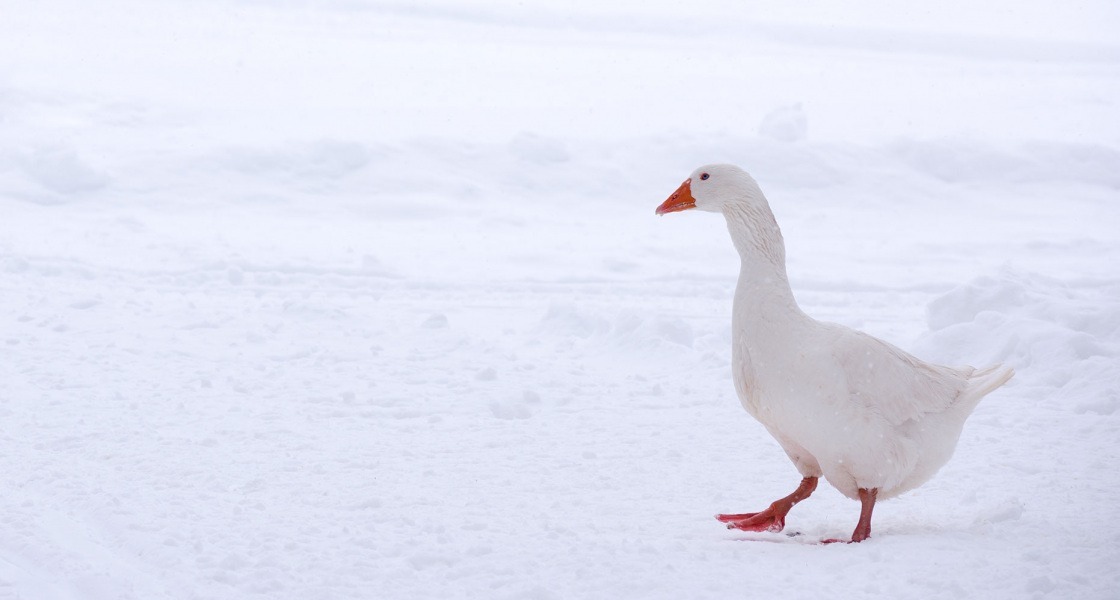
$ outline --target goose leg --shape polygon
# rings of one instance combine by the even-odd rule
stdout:
[[[878,489],[876,488],[868,489],[860,488],[858,492],[861,503],[861,511],[858,523],[853,533],[851,541],[857,543],[869,538],[871,534],[871,522],[872,512],[876,501]]]
[[[786,515],[794,505],[810,496],[817,486],[818,477],[804,477],[795,491],[789,495],[774,502],[765,510],[757,513],[727,514],[715,515],[718,520],[727,524],[727,529],[737,529],[747,531],[762,531],[779,532],[784,528]],[[870,518],[870,509],[867,509],[868,521]]]

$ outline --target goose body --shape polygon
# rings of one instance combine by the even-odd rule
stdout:
[[[928,481],[951,457],[966,420],[981,399],[1012,377],[1012,369],[998,365],[982,369],[940,366],[923,361],[886,342],[838,324],[820,322],[805,314],[797,305],[786,275],[784,240],[767,202],[756,182],[745,171],[730,165],[710,165],[696,170],[657,210],[658,215],[694,208],[722,213],[742,262],[732,311],[732,367],[736,390],[745,409],[770,431],[804,478],[797,490],[762,512],[719,516],[732,529],[780,531],[789,508],[811,494],[821,476],[847,497],[860,500],[864,507],[852,541],[860,541],[870,535],[870,517],[876,500],[899,495]]]

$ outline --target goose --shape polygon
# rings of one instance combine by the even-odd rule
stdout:
[[[717,164],[699,167],[656,210],[657,216],[691,209],[722,213],[741,262],[732,313],[732,366],[734,387],[744,408],[774,437],[803,478],[795,490],[760,512],[716,515],[731,530],[780,532],[792,507],[811,495],[822,477],[845,496],[861,503],[860,515],[850,542],[860,542],[871,537],[871,518],[876,502],[900,495],[925,483],[951,458],[965,421],[982,398],[1011,379],[1014,370],[1001,364],[983,368],[942,366],[925,362],[888,343],[842,325],[818,321],[805,314],[796,303],[786,273],[784,239],[765,196],[752,176],[734,165]]]

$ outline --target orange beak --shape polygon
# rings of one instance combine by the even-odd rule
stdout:
[[[695,208],[695,200],[692,195],[690,187],[691,181],[691,177],[683,182],[679,188],[668,197],[656,210],[656,215],[663,215],[669,213]]]

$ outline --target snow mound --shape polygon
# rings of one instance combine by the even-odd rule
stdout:
[[[907,139],[897,141],[890,146],[890,151],[902,162],[915,170],[946,182],[977,182],[1004,181],[1012,183],[1026,183],[1048,181],[1061,181],[1090,182],[1112,188],[1120,187],[1120,175],[1114,166],[1120,158],[1120,151],[1099,145],[1046,142],[1031,142],[1014,149],[1002,148],[992,144],[952,139],[922,140]]]
[[[804,141],[807,137],[807,118],[800,102],[792,105],[780,107],[769,112],[762,120],[759,126],[758,131],[761,136],[778,141],[791,143]]]
[[[1005,271],[997,276],[984,276],[953,290],[929,303],[928,319],[931,332],[918,341],[918,354],[947,363],[968,363],[978,366],[1001,362],[1014,366],[1018,374],[1011,384],[1037,390],[1052,402],[1078,413],[1112,414],[1120,408],[1120,375],[1115,368],[1120,355],[1120,282],[1088,282],[1073,284],[1038,275]]]
[[[570,154],[561,140],[524,132],[512,138],[509,144],[510,152],[525,161],[535,164],[542,165],[565,162],[570,160]]]
[[[106,187],[110,182],[109,176],[92,166],[72,148],[60,146],[42,147],[17,158],[18,164],[27,177],[48,194],[33,194],[30,199],[35,202],[43,204],[54,204],[63,202],[70,196],[94,192]]]
[[[692,348],[697,336],[691,324],[683,319],[663,316],[653,316],[633,310],[619,310],[612,317],[570,304],[553,303],[541,321],[542,330],[556,335],[582,339],[596,338],[598,342],[609,342],[613,344],[637,348],[647,348],[659,346]]]
[[[251,177],[266,176],[279,176],[304,180],[338,179],[361,169],[369,163],[376,153],[361,143],[350,141],[324,139],[310,142],[289,144],[275,148],[241,147],[220,152],[216,158],[214,164]]]

